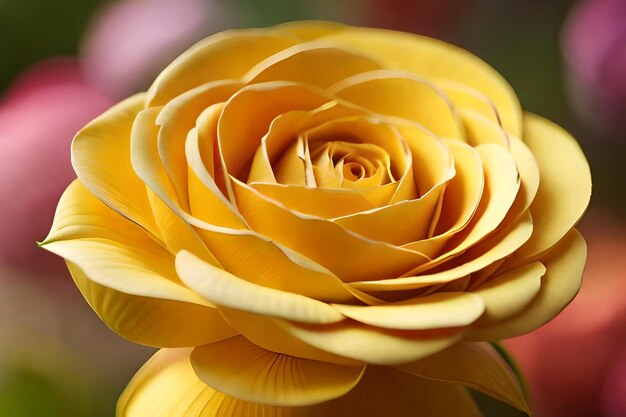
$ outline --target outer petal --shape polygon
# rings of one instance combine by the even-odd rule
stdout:
[[[429,380],[388,368],[368,368],[360,384],[346,395],[331,401],[311,406],[285,407],[257,404],[236,399],[216,391],[202,382],[194,372],[189,359],[189,349],[166,349],[156,353],[133,378],[118,402],[117,417],[301,417],[378,417],[382,416],[405,417],[423,416],[432,417],[481,417],[480,413],[467,391],[462,386]]]
[[[291,409],[250,403],[235,399],[217,391],[207,385],[199,379],[192,368],[189,356],[192,349],[162,349],[153,356],[140,370],[134,377],[118,401],[116,417],[230,417],[234,416],[247,417],[265,416],[280,417],[297,416]]]
[[[176,268],[179,275],[187,284],[207,300],[222,306],[238,309],[254,313],[308,323],[330,323],[341,321],[344,317],[330,305],[304,296],[261,286],[239,278],[224,270],[203,261],[186,251],[180,251],[176,258]]]
[[[343,99],[356,104],[376,113],[411,120],[419,123],[440,137],[462,139],[463,135],[459,121],[451,104],[443,92],[434,84],[407,73],[396,71],[383,70],[361,73],[344,80],[331,87],[330,91]]]
[[[199,345],[231,337],[237,333],[220,315],[216,309],[187,302],[176,301],[125,293],[99,284],[93,281],[76,265],[68,262],[68,268],[77,286],[89,304],[100,318],[115,332],[121,336],[136,343],[154,347],[182,347]]]
[[[466,389],[460,385],[446,383],[425,379],[389,368],[370,367],[366,371],[363,378],[356,388],[343,397],[312,407],[310,417],[379,417],[383,416],[398,417],[481,417],[482,413],[478,409]]]
[[[545,272],[545,267],[539,262],[535,262],[512,270],[492,278],[487,283],[480,285],[471,291],[482,299],[486,307],[486,312],[480,320],[478,324],[492,323],[512,316],[523,310],[533,299],[539,291],[541,286],[541,278]]]
[[[277,320],[279,325],[286,331],[297,338],[318,349],[337,355],[341,355],[356,360],[377,365],[389,365],[409,362],[417,360],[442,350],[458,341],[467,329],[462,327],[458,328],[416,331],[406,330],[388,330],[348,321],[327,325],[303,325]]]
[[[532,152],[539,166],[540,180],[538,191],[530,207],[534,225],[534,232],[530,239],[510,260],[509,265],[519,265],[530,260],[536,260],[547,250],[563,238],[581,217],[588,205],[591,193],[591,180],[589,166],[578,144],[568,133],[558,126],[538,116],[527,113],[524,120],[525,133],[524,140]]]
[[[130,161],[130,132],[137,113],[143,108],[145,100],[145,94],[138,94],[119,103],[94,120],[78,132],[72,144],[72,165],[82,183],[97,197],[119,213],[145,228],[150,232],[158,235],[146,193],[145,186],[135,173]]]
[[[486,308],[480,298],[473,294],[461,292],[447,292],[434,294],[397,303],[392,303],[376,306],[333,305],[337,310],[346,316],[363,323],[378,327],[392,329],[419,330],[467,326],[480,317]]]
[[[195,348],[191,355],[192,364],[199,378],[207,384],[229,395],[243,400],[265,404],[285,406],[292,405],[301,406],[315,404],[345,395],[358,383],[365,369],[365,365],[352,367],[299,358],[265,350],[250,342],[240,335],[223,341]]]
[[[546,272],[542,279],[540,291],[530,304],[519,314],[509,319],[490,326],[474,330],[469,336],[471,340],[498,340],[522,335],[540,326],[553,318],[574,298],[580,288],[587,250],[585,242],[577,230],[573,229],[541,259],[546,268]]]
[[[213,306],[182,285],[176,276],[173,255],[151,238],[140,228],[111,210],[97,200],[80,182],[75,181],[62,197],[51,233],[42,246],[50,251],[67,259],[71,273],[79,288],[96,313],[115,331],[135,342],[153,346],[192,346],[229,337],[236,333],[222,318]]]
[[[442,381],[459,383],[475,389],[520,409],[530,414],[530,410],[523,393],[521,386],[514,373],[493,347],[486,343],[461,343],[427,358],[413,363],[400,366],[399,368],[413,374]]]
[[[439,79],[454,81],[469,86],[482,93],[495,104],[506,130],[520,137],[521,132],[521,108],[514,91],[496,71],[471,53],[449,44],[426,37],[385,30],[362,28],[347,28],[319,37],[323,41],[336,42],[376,56],[383,57],[388,67],[405,70],[435,81]]]
[[[362,55],[349,50],[338,48],[331,44],[311,42],[311,43],[299,44],[279,52],[256,65],[243,79],[250,84],[278,80],[312,84],[325,88],[345,78],[360,73],[382,68],[376,61],[367,55]]]
[[[224,79],[238,79],[257,63],[279,51],[283,50],[298,43],[298,38],[277,34],[273,34],[266,30],[233,30],[219,33],[199,42],[179,57],[160,74],[148,91],[148,102],[150,106],[162,105],[182,93],[207,82]]]

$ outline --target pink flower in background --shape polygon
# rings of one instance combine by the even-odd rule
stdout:
[[[626,112],[626,0],[586,0],[579,3],[572,11],[564,28],[563,39],[563,54],[568,65],[571,88],[574,102],[581,117],[597,130],[604,130],[616,127],[625,127],[624,116]]]
[[[146,88],[148,80],[152,80],[162,67],[169,62],[181,52],[206,35],[219,30],[232,23],[226,17],[226,12],[211,0],[128,0],[110,3],[97,14],[86,34],[83,44],[83,53],[86,75],[90,81],[117,97]]]
[[[595,223],[591,222],[585,227],[589,250],[583,284],[579,295],[564,312],[552,321],[531,334],[510,340],[505,343],[519,362],[528,379],[536,417],[624,417],[626,412],[626,309],[623,298],[626,293],[626,229],[609,222]]]
[[[78,62],[72,59],[54,59],[37,65],[26,72],[13,84],[0,104],[0,146],[0,193],[2,200],[0,207],[0,256],[5,261],[38,271],[62,270],[65,265],[53,256],[44,256],[34,243],[46,233],[58,199],[62,192],[75,176],[70,163],[70,142],[77,131],[89,121],[112,104],[111,99],[85,81]]]

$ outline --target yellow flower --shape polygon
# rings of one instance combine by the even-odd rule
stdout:
[[[579,290],[586,251],[584,240],[573,227],[588,205],[591,185],[588,166],[576,142],[561,128],[535,115],[523,113],[511,88],[493,69],[469,53],[436,40],[402,33],[307,21],[260,30],[227,31],[201,41],[167,67],[148,90],[113,107],[79,132],[72,145],[72,161],[79,178],[65,191],[44,248],[65,258],[76,284],[98,315],[116,332],[132,341],[162,348],[134,378],[119,402],[119,417],[227,416],[479,416],[466,385],[527,411],[527,406],[515,375],[487,342],[523,334],[553,318]]]

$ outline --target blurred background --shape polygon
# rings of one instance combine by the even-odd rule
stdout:
[[[581,226],[589,245],[589,258],[581,294],[562,315],[534,333],[506,342],[527,378],[537,417],[626,417],[626,206],[626,176],[623,172],[626,152],[626,0],[298,0],[0,0],[0,202],[0,360],[0,417],[113,417],[116,399],[133,374],[153,351],[120,339],[102,324],[77,291],[62,262],[36,248],[34,242],[46,236],[60,194],[74,176],[69,161],[69,142],[80,127],[121,98],[146,88],[159,70],[190,45],[209,34],[231,27],[260,27],[298,19],[327,19],[358,25],[389,28],[438,37],[468,49],[500,71],[516,90],[524,108],[552,119],[574,134],[589,157],[594,181],[592,204]],[[487,404],[497,416],[520,415],[496,404]]]

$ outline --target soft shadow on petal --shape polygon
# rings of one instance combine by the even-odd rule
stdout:
[[[281,243],[317,262],[335,274],[345,282],[367,279],[377,280],[397,276],[417,265],[423,264],[429,259],[423,255],[382,242],[367,239],[357,234],[344,229],[337,224],[320,219],[289,211],[277,201],[273,201],[236,179],[233,183],[237,201],[241,212],[252,229]]]
[[[116,417],[230,417],[234,416],[249,417],[269,416],[276,417],[300,417],[292,409],[254,404],[235,399],[217,391],[207,385],[198,378],[191,365],[190,358],[191,349],[163,349],[158,352],[138,371],[121,396],[117,404]]]
[[[481,413],[468,392],[462,385],[430,380],[393,369],[369,366],[360,382],[354,389],[344,396],[335,400],[311,407],[311,417],[379,417],[383,416],[396,417],[483,417]]]
[[[253,403],[236,399],[214,390],[199,379],[189,361],[190,349],[163,349],[155,354],[137,373],[120,398],[117,409],[117,417],[303,417],[379,417],[383,416],[404,417],[424,416],[433,417],[478,417],[482,416],[466,389],[460,385],[429,380],[393,369],[369,367],[356,387],[345,395],[333,400],[310,406],[283,407]]]
[[[487,343],[461,343],[429,357],[413,363],[399,366],[398,368],[410,373],[424,377],[442,381],[462,384],[482,392],[530,414],[530,410],[525,398],[521,385],[514,373],[494,348]]]
[[[591,179],[589,166],[578,144],[565,130],[541,117],[526,112],[524,120],[524,142],[532,153],[539,167],[540,179],[537,194],[530,207],[534,225],[534,232],[530,239],[507,264],[513,266],[539,259],[543,253],[549,249],[565,236],[581,217],[586,209],[591,195]]]
[[[390,303],[378,306],[367,306],[333,305],[337,310],[346,316],[363,323],[382,328],[406,330],[421,330],[460,327],[470,325],[484,313],[485,307],[480,297],[470,293],[458,292],[445,292],[412,299],[397,303]]]
[[[384,329],[359,323],[355,321],[343,321],[338,323],[326,325],[307,325],[278,320],[278,324],[286,331],[309,345],[336,355],[341,355],[356,360],[377,365],[392,365],[414,361],[428,356],[444,349],[459,341],[468,328],[464,327],[416,331],[410,330]]]
[[[186,251],[180,251],[176,257],[176,270],[183,281],[203,297],[215,304],[259,314],[307,323],[332,323],[343,320],[344,316],[328,304],[300,295],[274,289],[255,284],[240,278],[222,269],[205,262]]]
[[[143,182],[135,173],[130,158],[130,139],[131,129],[138,113],[144,108],[145,94],[139,94],[129,98],[114,106],[95,119],[78,132],[72,144],[72,165],[82,183],[97,197],[119,213],[140,225],[153,234],[158,235]]]
[[[358,383],[365,370],[365,365],[352,367],[300,358],[264,350],[241,336],[237,336],[218,342],[195,348],[191,355],[191,362],[199,378],[208,385],[228,395],[247,401],[271,405],[288,406],[303,406],[323,402],[345,395]]]
[[[545,274],[546,268],[539,262],[528,264],[490,278],[487,282],[472,289],[471,292],[479,296],[485,304],[486,308],[485,313],[477,323],[479,326],[499,321],[510,317],[522,311],[534,298],[539,291],[541,286],[541,277]]]
[[[179,196],[183,208],[188,209],[187,204],[188,200],[187,191],[187,164],[185,152],[185,142],[188,133],[195,125],[197,119],[206,108],[214,104],[224,102],[240,88],[241,82],[232,80],[222,80],[205,84],[184,93],[165,104],[156,118],[155,124],[159,126],[157,145],[159,156],[168,175]]]
[[[138,343],[160,347],[192,346],[231,336],[236,333],[224,320],[213,306],[183,285],[179,280],[174,269],[174,255],[147,234],[139,227],[106,206],[89,192],[80,182],[75,181],[64,194],[60,202],[51,233],[42,244],[43,248],[65,258],[75,282],[91,306],[107,325],[123,336]]]
[[[100,318],[116,333],[133,342],[152,347],[186,347],[200,345],[217,341],[234,336],[238,333],[223,318],[215,308],[192,303],[126,293],[99,284],[92,280],[76,265],[68,262],[68,268],[75,283],[89,304]]]
[[[541,281],[541,287],[537,295],[527,307],[519,314],[511,318],[493,325],[476,329],[468,336],[472,340],[498,340],[522,335],[542,325],[550,320],[566,307],[578,292],[582,281],[582,274],[585,263],[587,250],[585,241],[576,229],[573,229],[560,241],[540,260],[545,266],[546,272]]]
[[[499,112],[504,128],[517,136],[521,136],[522,126],[522,111],[518,100],[511,86],[490,66],[469,52],[447,43],[430,38],[411,34],[378,29],[362,28],[351,28],[347,31],[329,30],[318,39],[323,41],[336,42],[341,45],[346,45],[373,55],[383,57],[388,67],[400,69],[414,73],[432,81],[449,80],[470,86],[483,94],[494,103]]]

